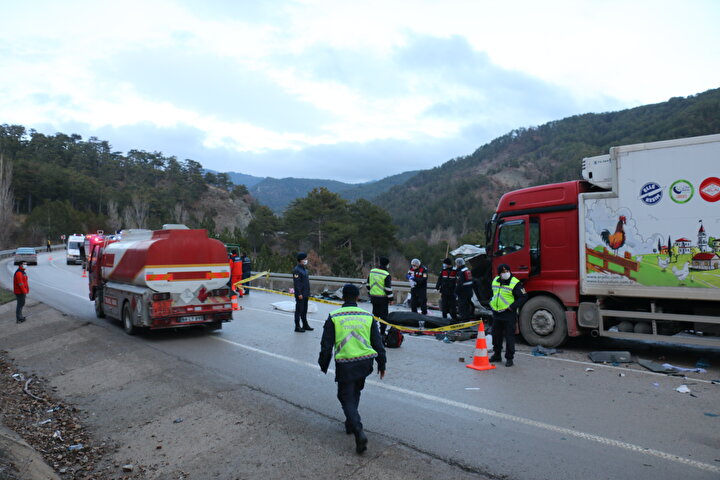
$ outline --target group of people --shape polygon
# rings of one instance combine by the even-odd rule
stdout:
[[[326,374],[334,354],[335,361],[335,381],[337,385],[337,396],[345,416],[345,432],[355,436],[356,451],[361,454],[367,449],[368,439],[364,432],[358,409],[360,397],[367,377],[373,372],[373,363],[377,362],[377,372],[382,380],[385,375],[387,358],[383,342],[386,327],[385,323],[377,322],[374,317],[385,320],[394,297],[388,257],[380,257],[378,265],[369,272],[367,286],[372,306],[372,314],[358,307],[359,289],[355,285],[347,284],[342,288],[343,305],[330,313],[324,324],[318,363],[322,372]],[[501,361],[503,342],[506,347],[506,366],[512,366],[515,352],[515,331],[518,311],[528,297],[520,281],[511,274],[509,266],[503,264],[498,267],[498,274],[492,282],[493,296],[490,303],[494,315],[492,363]],[[457,320],[456,305],[462,321],[469,319],[472,311],[473,278],[463,258],[456,259],[454,268],[450,259],[446,258],[436,286],[442,297],[442,314],[445,319],[449,314],[453,320]],[[294,293],[296,304],[294,321],[296,333],[312,330],[307,320],[307,310],[310,287],[306,253],[297,253],[297,264],[293,271]],[[417,259],[412,259],[408,275],[411,287],[411,308],[415,313],[419,308],[423,314],[427,314],[427,268]]]

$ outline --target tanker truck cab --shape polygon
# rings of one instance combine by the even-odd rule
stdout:
[[[96,316],[101,317],[105,316],[120,320],[127,334],[134,334],[140,329],[159,329],[203,325],[212,329],[220,329],[223,322],[232,321],[232,307],[229,290],[226,285],[230,277],[230,273],[224,246],[220,241],[208,237],[206,230],[193,230],[177,225],[167,225],[161,230],[128,230],[121,232],[120,239],[110,239],[96,246],[89,263],[89,298],[95,301]]]

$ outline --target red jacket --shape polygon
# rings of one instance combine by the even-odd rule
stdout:
[[[29,294],[29,287],[27,279],[27,275],[25,271],[18,268],[15,273],[13,279],[14,294]]]

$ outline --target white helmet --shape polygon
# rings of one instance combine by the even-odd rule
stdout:
[[[411,265],[417,267],[421,265],[421,263],[419,259],[415,258],[411,260]]]

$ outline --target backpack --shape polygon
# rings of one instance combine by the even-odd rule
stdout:
[[[384,338],[383,341],[384,346],[388,348],[399,348],[403,342],[404,338],[403,334],[397,329],[391,326]]]

